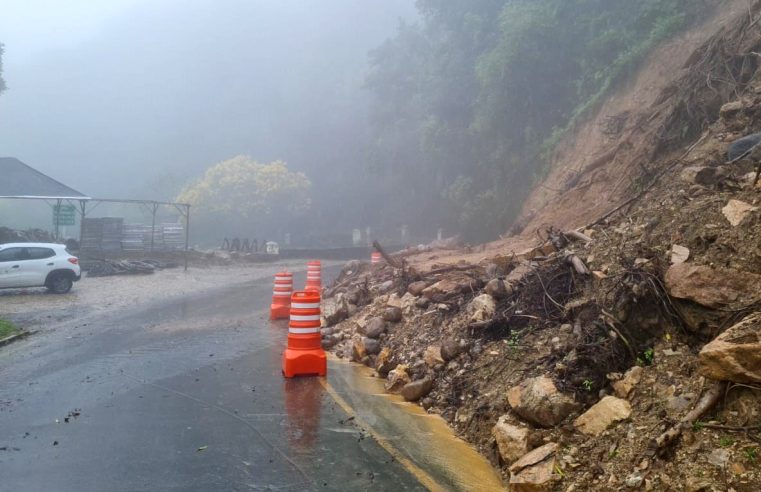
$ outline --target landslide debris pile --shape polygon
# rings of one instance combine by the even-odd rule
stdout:
[[[738,24],[732,41],[713,39],[698,52],[705,63],[710,59],[736,75],[734,89],[723,95],[723,106],[696,89],[680,99],[682,118],[701,117],[702,135],[684,149],[666,149],[652,157],[648,168],[659,172],[643,176],[642,186],[625,205],[582,228],[567,231],[561,223],[541,231],[542,239],[534,248],[487,257],[480,261],[415,268],[406,251],[377,266],[350,261],[324,296],[323,346],[339,356],[373,368],[388,390],[446,419],[458,433],[494,462],[514,490],[758,490],[761,483],[761,185],[754,183],[757,162],[750,158],[727,164],[729,147],[741,137],[761,131],[761,81],[756,80],[761,42],[756,24],[746,19]],[[437,251],[426,251],[418,265],[434,263]]]

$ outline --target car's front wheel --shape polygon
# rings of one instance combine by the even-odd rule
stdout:
[[[68,293],[71,289],[73,285],[73,281],[69,276],[62,274],[57,274],[50,278],[46,286],[50,292],[57,294],[63,294]]]

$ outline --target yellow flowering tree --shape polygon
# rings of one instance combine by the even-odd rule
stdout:
[[[272,217],[282,219],[296,215],[309,209],[311,201],[308,195],[312,183],[303,173],[290,171],[285,162],[279,160],[266,164],[259,163],[247,156],[240,155],[211,166],[200,179],[187,186],[177,197],[177,201],[193,205],[199,212],[224,215],[224,216],[251,219],[261,223]]]

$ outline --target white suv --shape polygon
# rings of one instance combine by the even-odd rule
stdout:
[[[69,292],[74,282],[81,278],[81,271],[78,259],[67,252],[64,245],[48,243],[9,243],[0,245],[0,288],[10,288],[45,287],[53,293],[63,294]]]

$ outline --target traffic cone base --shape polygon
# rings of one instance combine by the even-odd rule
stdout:
[[[323,349],[303,350],[293,349],[287,348],[284,354],[282,372],[286,378],[291,378],[301,376],[326,376],[327,372],[327,357]]]
[[[271,304],[270,320],[288,319],[290,312],[290,305],[281,305]]]

